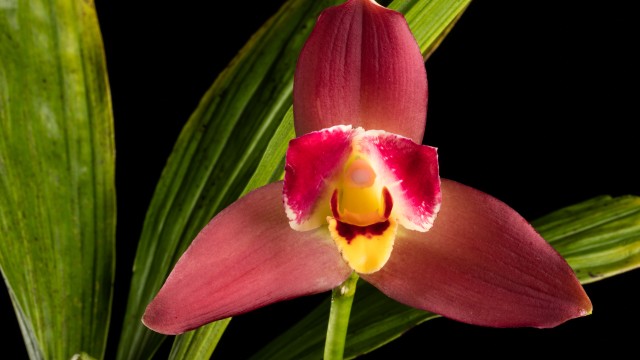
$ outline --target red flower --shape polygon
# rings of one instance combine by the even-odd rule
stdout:
[[[402,15],[382,7],[371,0],[352,0],[324,11],[300,55],[295,75],[294,92],[295,129],[301,136],[291,141],[287,154],[284,184],[279,182],[257,189],[218,214],[199,234],[176,265],[160,292],[148,307],[142,320],[150,329],[167,334],[178,334],[219,319],[240,314],[274,302],[326,291],[339,285],[354,271],[388,296],[408,305],[471,324],[499,327],[550,327],[591,312],[592,305],[568,264],[520,215],[499,200],[474,189],[439,177],[436,148],[421,145],[426,118],[427,90],[426,73],[420,51]]]

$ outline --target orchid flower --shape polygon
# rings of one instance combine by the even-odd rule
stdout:
[[[439,177],[436,148],[421,145],[426,122],[427,82],[423,58],[403,16],[370,0],[351,0],[323,11],[299,58],[294,79],[294,115],[297,138],[291,141],[287,150],[284,182],[272,183],[247,194],[214,217],[187,249],[144,314],[143,321],[150,329],[166,334],[179,334],[216,320],[238,315],[278,301],[327,291],[341,284],[354,272],[388,296],[404,304],[472,324],[495,327],[551,327],[591,312],[592,304],[566,261],[514,210],[498,200],[473,188]]]

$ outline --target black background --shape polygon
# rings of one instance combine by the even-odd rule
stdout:
[[[634,51],[637,46],[638,23],[630,9],[620,7],[620,2],[559,1],[555,2],[517,1],[475,1],[426,64],[429,78],[429,104],[425,143],[439,148],[441,175],[480,189],[506,202],[530,220],[557,209],[602,194],[640,194],[637,155],[637,58]],[[283,1],[241,2],[155,2],[148,6],[135,2],[96,0],[105,43],[115,113],[118,207],[117,273],[114,306],[107,356],[113,359],[126,300],[130,271],[144,216],[156,182],[180,130],[210,84],[260,24],[276,11]],[[622,354],[637,343],[626,340],[637,333],[640,272],[634,271],[584,286],[594,305],[594,315],[572,321],[551,330],[479,328],[440,318],[413,329],[398,340],[364,358],[391,358],[449,356],[589,355],[596,350],[604,350],[610,355]],[[322,299],[323,295],[274,305],[233,319],[213,358],[239,360],[250,355]],[[0,294],[3,325],[3,352],[27,356],[5,289]],[[157,358],[166,358],[168,345],[163,347]]]

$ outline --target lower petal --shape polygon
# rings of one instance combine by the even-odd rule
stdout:
[[[479,191],[457,183],[442,179],[442,207],[432,229],[428,233],[406,232],[398,234],[393,254],[386,265],[379,272],[363,277],[390,297],[410,306],[430,311],[465,323],[497,327],[552,327],[573,318],[589,314],[592,308],[590,301],[568,264],[520,215],[503,203]]]
[[[216,320],[244,313],[275,302],[329,290],[343,282],[351,272],[336,249],[326,229],[304,232],[293,231],[290,227],[282,206],[282,183],[274,183],[258,189],[242,198],[217,215],[198,235],[180,259],[157,295],[147,308],[143,318],[144,324],[155,331],[166,334],[179,334]]]

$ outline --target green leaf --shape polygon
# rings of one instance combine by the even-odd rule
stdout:
[[[243,195],[259,187],[272,182],[282,179],[284,175],[284,155],[288,147],[289,141],[295,137],[295,133],[293,121],[293,109],[290,107],[269,143],[253,175],[242,193]]]
[[[209,359],[231,319],[227,318],[201,327],[194,331],[189,332],[177,337],[174,342],[169,356],[169,360],[186,359]]]
[[[134,265],[134,270],[118,353],[118,359],[150,358],[165,337],[147,329],[140,322],[144,310],[163,283],[176,261],[201,229],[219,211],[239,197],[247,187],[264,185],[274,174],[274,170],[281,163],[282,155],[269,158],[272,164],[265,163],[260,167],[267,170],[264,174],[253,174],[264,152],[291,104],[293,72],[299,52],[321,10],[342,1],[336,0],[313,1],[301,0],[290,0],[254,35],[207,92],[183,129],[159,181],[146,217]],[[257,179],[248,186],[251,176]],[[290,131],[282,136],[291,136]]]
[[[536,228],[563,256],[575,271],[578,278],[584,284],[597,281],[636,268],[640,265],[640,198],[635,196],[626,196],[615,198],[608,196],[601,196],[582,203],[559,210],[537,220],[533,224]]]
[[[110,314],[115,260],[114,254],[116,210],[114,182],[114,136],[111,103],[101,36],[93,3],[79,0],[0,0],[0,140],[0,266],[12,300],[29,354],[31,358],[68,359],[80,352],[97,359],[104,356]]]
[[[471,2],[471,0],[395,0],[387,7],[403,13],[419,45],[424,58],[426,59],[433,53],[456,23]]]
[[[603,196],[556,211],[533,222],[535,227],[565,258],[572,267],[583,284],[603,279],[621,272],[640,267],[640,197],[626,196],[615,198]],[[439,317],[435,314],[411,308],[392,300],[364,281],[360,281],[351,314],[345,351],[345,358],[353,358],[373,350],[401,336],[404,332],[421,323]],[[328,319],[329,299],[328,299],[298,323],[281,335],[252,357],[252,359],[317,359],[322,357],[324,342]]]

